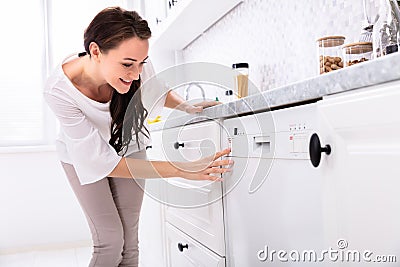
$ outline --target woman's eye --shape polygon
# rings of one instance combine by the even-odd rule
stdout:
[[[141,65],[143,65],[147,63],[148,62],[143,61],[142,63],[141,61]]]
[[[127,68],[132,66],[132,64],[125,63],[121,64],[126,67],[127,67]]]

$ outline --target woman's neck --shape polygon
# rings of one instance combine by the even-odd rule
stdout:
[[[78,90],[80,91],[88,97],[96,101],[101,102],[106,102],[110,101],[112,94],[112,90],[111,86],[107,83],[99,73],[98,69],[95,63],[91,59],[88,55],[69,62],[63,65],[64,72]]]

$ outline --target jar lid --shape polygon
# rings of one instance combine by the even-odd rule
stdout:
[[[249,64],[247,63],[236,63],[232,65],[232,68],[249,68]]]
[[[319,47],[331,47],[338,46],[344,44],[345,37],[343,36],[327,36],[317,39],[318,44],[319,42]]]
[[[343,48],[344,49],[346,54],[359,54],[373,51],[373,49],[372,42],[355,42],[357,43],[352,43],[344,45]]]
[[[317,41],[321,41],[331,39],[345,39],[345,37],[343,36],[324,36],[326,37],[322,37],[318,39],[317,40]]]
[[[387,45],[386,48],[386,54],[390,54],[396,52],[398,52],[398,45],[396,44],[389,44],[391,45]]]

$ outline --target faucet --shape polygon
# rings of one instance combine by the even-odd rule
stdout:
[[[197,83],[191,83],[185,88],[184,93],[184,98],[186,101],[189,100],[189,90],[192,86],[196,86],[201,90],[203,101],[205,101],[205,92],[203,87]]]

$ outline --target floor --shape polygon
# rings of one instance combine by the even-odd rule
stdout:
[[[0,255],[0,267],[55,267],[53,266],[62,267],[87,267],[91,257],[92,249],[91,247],[82,247],[78,248],[61,250],[41,251],[35,251],[16,254]]]

